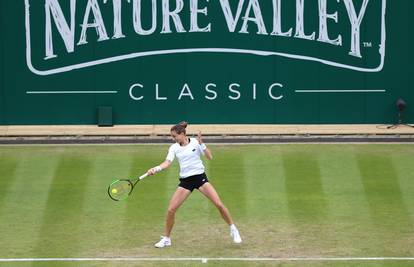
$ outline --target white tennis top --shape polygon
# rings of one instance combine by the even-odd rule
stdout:
[[[201,148],[199,143],[196,138],[190,138],[190,142],[185,146],[180,146],[179,142],[170,146],[166,159],[172,162],[176,156],[180,166],[180,178],[187,178],[187,177],[204,173],[205,169],[201,159],[200,158],[201,155],[204,155],[204,151]]]

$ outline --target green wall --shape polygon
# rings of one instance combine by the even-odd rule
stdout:
[[[414,29],[411,22],[414,1],[356,0],[327,0],[327,38],[334,40],[341,34],[342,44],[338,45],[320,41],[321,12],[317,0],[280,0],[281,8],[280,31],[273,25],[279,21],[273,5],[279,0],[253,0],[229,1],[232,16],[225,16],[224,8],[227,1],[211,0],[183,1],[184,7],[177,15],[185,32],[177,32],[180,24],[169,18],[171,33],[160,33],[167,30],[162,5],[168,3],[172,12],[180,0],[156,1],[156,26],[153,33],[145,35],[137,33],[133,17],[134,7],[141,1],[105,0],[1,0],[0,5],[1,16],[0,125],[29,124],[97,124],[97,107],[108,106],[113,108],[114,124],[169,124],[184,120],[194,123],[270,123],[274,124],[355,123],[387,124],[395,122],[397,114],[395,103],[400,96],[408,103],[403,116],[406,122],[414,123],[413,60],[412,46]],[[353,27],[359,29],[360,41],[355,47],[360,47],[360,56],[350,55],[353,41],[350,2],[356,15],[361,14],[361,24]],[[146,31],[152,28],[151,1],[142,0],[142,16],[137,17]],[[103,26],[82,26],[88,4],[98,4],[89,14],[88,24],[98,21],[101,13]],[[298,17],[303,19],[303,35],[309,36],[315,31],[315,41],[294,36],[301,24],[296,22]],[[47,14],[50,14],[50,29],[53,52],[47,48]],[[66,42],[73,43],[73,51],[69,52],[62,35],[65,26],[68,30]],[[239,2],[241,9],[233,30],[228,24],[237,13]],[[114,10],[117,3],[121,4],[121,18],[117,21]],[[73,29],[71,33],[71,2],[75,3]],[[86,44],[79,44],[83,28],[86,35]],[[60,24],[53,17],[59,17],[59,9],[64,17]],[[191,32],[191,13],[196,21]],[[363,3],[367,3],[365,13],[360,13]],[[198,3],[198,8],[190,8],[190,2]],[[303,14],[296,12],[303,2]],[[282,37],[280,32],[287,33],[291,27],[292,33]],[[206,33],[194,27],[202,28],[210,27]],[[337,22],[330,18],[337,11]],[[273,88],[269,95],[269,87],[273,84]],[[202,13],[205,7],[208,15]],[[57,25],[63,25],[60,32]]]

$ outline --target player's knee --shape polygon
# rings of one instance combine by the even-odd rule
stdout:
[[[221,202],[216,202],[215,205],[219,210],[225,210],[225,207],[223,203]]]
[[[171,207],[170,206],[167,210],[168,215],[174,215],[176,213],[177,209],[178,208]]]

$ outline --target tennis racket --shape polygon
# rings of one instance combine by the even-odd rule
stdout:
[[[115,201],[119,201],[124,200],[131,194],[136,184],[141,180],[148,176],[147,172],[139,177],[134,179],[119,179],[112,182],[108,187],[108,194],[111,199]]]

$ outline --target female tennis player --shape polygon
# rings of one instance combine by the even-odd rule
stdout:
[[[161,240],[154,246],[160,249],[171,245],[171,240],[170,236],[174,223],[175,214],[178,209],[192,192],[194,189],[198,189],[201,193],[211,200],[218,209],[226,223],[230,226],[230,234],[234,243],[241,243],[242,241],[238,230],[234,224],[229,212],[220,199],[214,187],[210,184],[204,171],[205,169],[200,157],[203,154],[209,161],[213,158],[211,152],[202,141],[201,133],[199,132],[197,138],[188,138],[186,135],[187,122],[182,122],[171,128],[171,136],[176,143],[170,146],[166,160],[159,165],[148,170],[148,175],[152,175],[169,167],[175,158],[177,158],[180,166],[180,182],[169,203],[166,219],[165,230],[165,235],[161,236]]]

